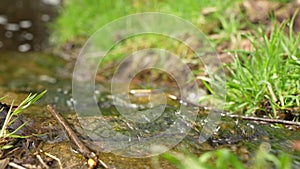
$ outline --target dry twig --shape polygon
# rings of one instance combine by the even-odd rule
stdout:
[[[228,112],[222,110],[214,109],[207,107],[203,106],[183,100],[181,100],[176,96],[172,95],[168,95],[169,98],[175,100],[179,101],[181,103],[185,103],[189,105],[197,107],[201,110],[205,111],[209,111],[222,114],[221,115],[221,116],[226,117],[241,119],[245,120],[261,122],[272,123],[274,123],[286,125],[291,125],[300,126],[300,122],[288,121],[289,120],[274,119],[264,118],[256,117],[244,116],[231,114]]]
[[[59,158],[57,158],[57,157],[46,152],[44,152],[45,155],[57,161],[60,169],[63,169],[62,164]]]
[[[52,113],[52,114],[58,121],[62,126],[69,138],[75,145],[80,153],[84,155],[87,159],[88,157],[88,162],[89,168],[95,168],[95,165],[96,167],[99,161],[100,163],[103,167],[108,168],[106,164],[97,157],[94,152],[93,152],[85,146],[75,133],[68,124],[65,120],[51,105],[47,105],[48,110]]]
[[[36,157],[43,166],[44,168],[49,169],[49,167],[44,161],[38,153],[36,156]]]
[[[8,165],[14,168],[19,169],[26,169],[26,168],[22,166],[12,162],[9,162]]]

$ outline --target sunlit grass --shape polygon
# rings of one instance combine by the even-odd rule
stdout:
[[[191,22],[204,32],[209,28],[210,30],[217,26],[216,22],[219,22],[219,17],[222,16],[231,15],[233,10],[234,4],[242,0],[217,0],[213,1],[209,0],[204,0],[200,1],[196,0],[184,0],[175,2],[172,0],[117,0],[108,1],[102,0],[91,0],[87,1],[73,0],[68,0],[60,10],[60,15],[52,26],[53,33],[52,38],[55,44],[62,44],[68,41],[74,40],[78,37],[83,36],[87,38],[103,26],[108,23],[123,16],[126,16],[132,14],[144,12],[159,12],[176,15]],[[210,8],[212,11],[213,15],[205,16],[202,12],[202,10]]]
[[[13,131],[11,132],[10,132],[6,129],[17,119],[19,114],[29,107],[41,98],[47,91],[43,91],[42,93],[38,94],[33,94],[35,95],[29,94],[27,98],[22,101],[17,107],[14,111],[13,109],[14,101],[12,101],[11,105],[8,111],[3,124],[0,131],[0,139],[11,138],[24,138],[27,136],[21,136],[17,134],[16,133],[23,128],[26,124],[26,122],[22,124]],[[3,149],[12,147],[12,145],[1,145],[1,147],[0,148]],[[1,101],[3,98],[0,99]]]
[[[300,56],[300,51],[298,46],[300,41],[300,34],[295,34],[292,30],[292,21],[275,27],[270,33],[270,35],[267,34],[260,28],[255,35],[248,35],[247,37],[251,42],[254,48],[254,51],[231,51],[235,57],[233,63],[227,65],[227,68],[230,72],[230,76],[227,77],[227,104],[226,109],[230,110],[233,112],[242,112],[246,114],[252,114],[260,110],[267,113],[266,105],[270,104],[273,114],[268,114],[273,117],[277,117],[279,112],[284,112],[300,105]],[[288,35],[285,34],[284,29],[289,24],[289,31]],[[296,114],[297,110],[291,112]]]

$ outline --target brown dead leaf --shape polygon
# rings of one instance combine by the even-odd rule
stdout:
[[[253,50],[253,46],[250,40],[249,39],[245,39],[241,41],[239,47],[240,50],[248,51],[252,51]]]
[[[243,6],[246,12],[246,15],[249,20],[254,23],[262,22],[262,23],[266,22],[269,18],[269,15],[270,11],[274,10],[280,7],[280,3],[276,2],[269,1],[263,0],[248,0],[243,3]]]
[[[292,143],[292,148],[297,151],[300,151],[300,140],[293,140]]]

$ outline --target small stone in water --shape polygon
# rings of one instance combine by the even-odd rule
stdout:
[[[18,31],[19,29],[19,25],[14,23],[9,23],[5,26],[6,30],[13,31]]]
[[[31,47],[30,44],[26,44],[28,43],[19,45],[18,50],[21,52],[25,52],[29,51]]]
[[[28,40],[32,40],[34,36],[32,36],[34,35],[30,33],[26,33],[23,35],[24,39]]]
[[[46,14],[45,14],[41,16],[41,20],[45,22],[48,22],[50,20],[50,16]]]
[[[21,26],[19,27],[26,29],[31,27],[32,26],[32,22],[29,20],[22,20],[24,21],[20,21],[19,25]]]
[[[2,15],[0,15],[0,24],[5,25],[7,22],[7,17]]]
[[[8,38],[12,38],[13,37],[13,33],[10,31],[6,31],[5,33],[5,37]]]

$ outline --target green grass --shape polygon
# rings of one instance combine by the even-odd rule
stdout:
[[[17,128],[14,131],[10,132],[6,129],[18,118],[18,115],[41,98],[47,91],[43,91],[42,93],[33,95],[29,94],[29,96],[21,102],[15,110],[13,110],[14,100],[11,104],[9,111],[8,111],[3,124],[0,131],[0,141],[1,139],[10,138],[24,138],[27,136],[22,136],[15,134],[26,125],[26,122],[22,124]],[[10,148],[14,145],[4,144],[6,145],[0,145],[0,149],[5,149]],[[0,99],[1,101],[3,98]]]
[[[179,169],[229,169],[227,168],[236,169],[244,169],[248,168],[255,169],[269,168],[284,169],[291,169],[292,159],[290,155],[285,153],[281,153],[277,156],[270,153],[268,149],[263,142],[259,147],[259,148],[254,155],[253,159],[250,163],[244,164],[242,160],[236,155],[228,149],[220,149],[213,151],[206,152],[202,154],[198,157],[194,155],[187,152],[183,153],[173,152],[169,152],[162,155],[162,157],[166,159],[173,164]]]
[[[213,1],[209,0],[204,0],[200,1],[196,0],[184,0],[174,3],[174,0],[156,0],[152,1],[146,0],[124,0],[115,1],[91,0],[87,1],[73,0],[69,0],[61,10],[60,15],[52,25],[51,25],[53,32],[51,37],[53,44],[62,45],[67,42],[82,45],[89,36],[106,24],[120,17],[135,13],[146,12],[161,12],[178,16],[190,21],[206,34],[208,32],[213,33],[222,34],[222,38],[213,42],[215,46],[223,41],[231,39],[237,36],[237,32],[242,26],[240,20],[236,20],[236,10],[239,3],[243,0],[217,0]],[[185,59],[185,63],[192,63],[196,67],[200,67],[197,63],[199,59],[191,59],[194,53],[185,46],[172,39],[161,36],[150,34],[137,36],[126,39],[115,46],[102,61],[100,66],[102,69],[110,68],[112,62],[117,62],[129,53],[127,52],[150,48],[164,48]],[[215,12],[205,14],[208,8]],[[220,25],[224,28],[225,29],[220,29]],[[109,71],[103,71],[109,74]]]
[[[300,51],[298,46],[300,42],[300,34],[295,34],[292,30],[292,22],[288,22],[274,27],[269,36],[266,32],[259,28],[255,35],[248,35],[246,38],[250,40],[255,50],[251,51],[231,51],[235,54],[234,62],[228,65],[227,68],[230,72],[230,76],[227,77],[227,102],[226,109],[235,112],[241,112],[249,115],[259,111],[268,112],[270,116],[275,117],[280,113],[291,110],[296,107],[300,107],[300,55]],[[288,28],[285,26],[288,25],[289,31],[288,35],[284,32],[284,28]],[[270,104],[272,110],[267,110],[266,105]],[[299,111],[290,111],[296,115],[299,115]]]
[[[172,0],[114,0],[110,1],[102,0],[90,0],[86,1],[76,0],[70,0],[60,9],[60,16],[56,19],[55,23],[51,25],[53,31],[52,38],[53,43],[60,45],[68,41],[73,41],[81,37],[87,38],[104,25],[120,17],[135,13],[148,12],[161,12],[175,15],[188,20],[205,32],[214,29],[214,27],[218,25],[220,16],[231,15],[234,4],[242,0],[217,0],[213,1],[209,0],[204,0],[200,1],[196,0],[184,0],[175,2]],[[202,13],[202,9],[206,9],[211,6],[215,12],[211,15],[205,17]]]

